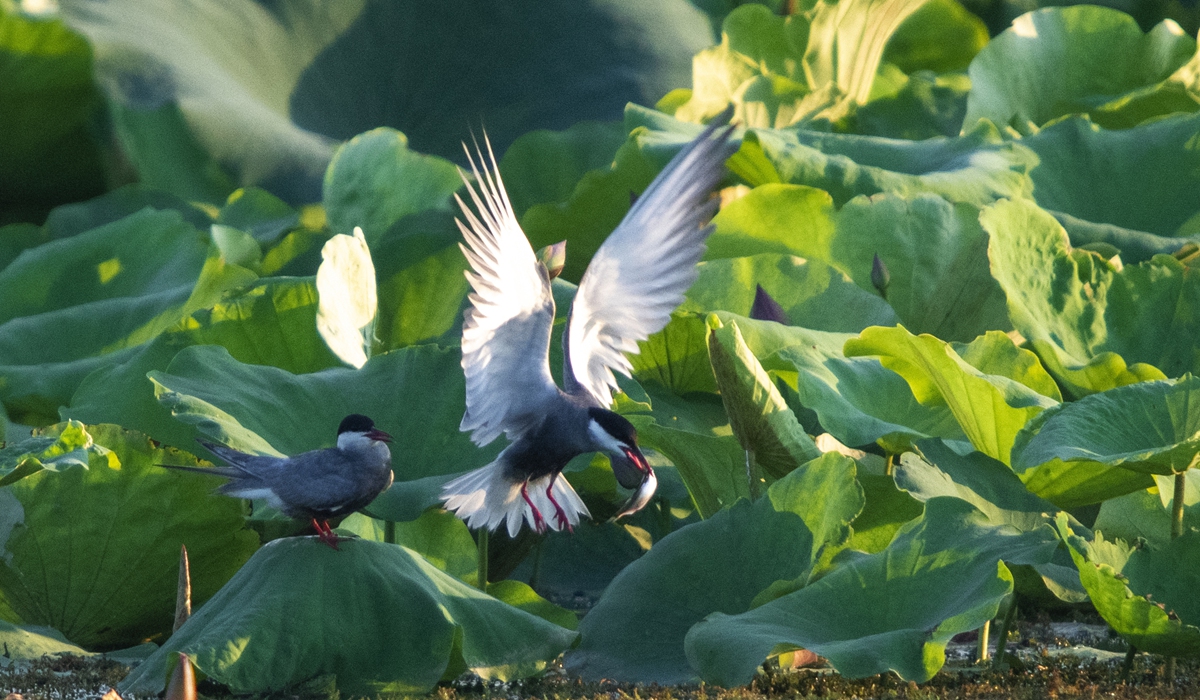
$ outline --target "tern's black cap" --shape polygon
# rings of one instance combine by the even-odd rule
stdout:
[[[348,432],[357,432],[364,433],[373,429],[374,425],[374,421],[365,415],[357,414],[350,414],[343,419],[340,424],[338,430],[338,435]]]

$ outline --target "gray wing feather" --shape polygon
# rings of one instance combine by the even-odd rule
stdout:
[[[613,370],[629,375],[632,366],[626,355],[638,353],[637,343],[664,327],[699,273],[696,267],[704,252],[704,242],[713,229],[703,224],[714,215],[717,205],[709,196],[724,176],[726,159],[737,149],[728,142],[732,126],[712,136],[731,119],[732,109],[728,109],[677,154],[640,197],[623,220],[596,253],[582,279],[573,302],[568,329],[564,337],[565,391],[577,395],[584,392],[605,408],[611,404],[613,390],[617,388]]]
[[[478,189],[463,175],[474,211],[455,195],[466,222],[456,220],[466,242],[461,247],[473,270],[465,272],[473,290],[465,317],[462,338],[462,365],[466,381],[466,410],[459,429],[472,432],[472,441],[481,446],[489,443],[504,431],[511,439],[528,430],[558,393],[549,370],[548,351],[555,310],[548,274],[535,255],[517,221],[488,142],[487,147],[491,168],[480,149],[479,158],[483,174],[468,150],[467,154]]]

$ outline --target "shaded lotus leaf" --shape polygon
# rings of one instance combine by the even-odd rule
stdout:
[[[1031,493],[1009,467],[977,451],[962,456],[937,440],[922,440],[915,446],[921,453],[904,453],[895,468],[894,476],[896,484],[922,502],[938,496],[950,496],[969,502],[986,515],[993,525],[1009,525],[1025,533],[1053,523],[1053,517],[1059,511],[1055,505]],[[1078,573],[1067,552],[1057,548],[1048,560],[1031,563],[1045,585],[1054,595],[1069,602],[1081,602],[1088,598],[1080,583]]]
[[[31,314],[0,323],[0,374],[6,379],[0,393],[10,414],[30,425],[54,422],[59,407],[67,403],[88,373],[125,362],[138,352],[132,347],[143,344],[194,312],[216,303],[226,291],[252,283],[256,276],[253,271],[259,247],[246,233],[215,225],[205,254],[204,237],[173,211],[146,210],[88,232],[52,242],[29,251],[0,274],[0,287],[8,283],[23,290],[13,292],[19,311]],[[175,259],[142,250],[155,241]],[[42,275],[59,282],[46,288]],[[69,326],[73,332],[64,336],[63,327]]]
[[[1018,473],[1028,490],[1063,509],[1071,509],[1099,503],[1147,488],[1154,484],[1151,475],[1089,461],[1066,461],[1054,459]],[[1030,425],[1035,425],[1038,419],[1034,418]]]
[[[55,471],[43,469],[1,489],[5,559],[0,565],[0,614],[15,623],[52,626],[75,643],[90,649],[120,648],[169,633],[173,622],[180,544],[187,546],[192,567],[192,596],[199,604],[212,595],[258,546],[258,536],[246,529],[241,503],[212,493],[214,480],[171,472],[155,465],[162,463],[198,465],[194,457],[170,448],[159,448],[143,435],[114,426],[87,426],[87,431],[105,452],[90,451],[88,464]]]
[[[44,228],[50,240],[71,237],[123,219],[148,208],[162,211],[173,210],[195,228],[205,230],[214,222],[210,213],[178,196],[148,187],[139,183],[130,183],[84,201],[61,205],[51,210],[44,223]]]
[[[941,497],[928,500],[923,517],[903,527],[890,546],[878,553],[850,559],[814,583],[742,614],[712,614],[694,626],[686,637],[687,658],[705,681],[731,687],[748,683],[766,657],[781,650],[803,648],[826,658],[844,677],[863,677],[891,670],[908,680],[927,681],[945,662],[945,646],[955,634],[976,628],[995,616],[1001,602],[1012,590],[1012,575],[1001,560],[1021,563],[1046,557],[1058,542],[1050,527],[1018,534],[1008,527],[991,525],[983,514],[963,500]],[[875,610],[886,610],[888,614],[867,614]]]
[[[724,326],[715,315],[708,318],[708,342],[710,358],[719,391],[735,437],[747,452],[746,477],[751,480],[750,494],[758,494],[758,482],[764,476],[772,480],[779,479],[797,467],[820,456],[821,452],[803,429],[766,372],[747,346],[735,321]],[[766,473],[761,477],[751,465],[759,466]]]
[[[278,198],[261,188],[250,187],[238,189],[230,195],[218,214],[216,223],[233,227],[246,232],[253,236],[256,241],[265,246],[275,243],[289,230],[300,225],[300,213]]]
[[[1193,593],[1197,584],[1197,559],[1200,555],[1200,533],[1193,531],[1174,539],[1164,548],[1132,550],[1120,540],[1107,542],[1099,532],[1091,542],[1075,534],[1064,513],[1058,516],[1058,530],[1078,568],[1082,582],[1098,612],[1114,630],[1140,651],[1175,656],[1200,656],[1200,628],[1196,624],[1200,615]]]
[[[1103,532],[1110,538],[1116,537],[1129,542],[1135,542],[1140,539],[1159,549],[1166,546],[1170,539],[1171,526],[1170,522],[1173,497],[1174,478],[1169,476],[1155,476],[1156,485],[1149,489],[1144,489],[1105,501],[1102,505],[1093,527]],[[1200,508],[1196,508],[1200,500],[1200,470],[1188,470],[1185,474],[1184,515],[1184,531],[1200,528]]]
[[[639,343],[639,353],[629,358],[633,367],[634,378],[644,385],[655,384],[668,388],[676,395],[681,396],[693,392],[716,392],[716,386],[708,356],[706,337],[707,329],[704,320],[693,314],[675,314],[662,330]]]
[[[777,581],[797,581],[803,586],[824,543],[843,539],[853,518],[862,507],[862,494],[854,479],[853,461],[832,453],[800,467],[772,485],[764,497],[753,503],[742,500],[701,522],[688,525],[663,538],[616,577],[580,625],[581,643],[565,657],[567,669],[584,677],[665,684],[692,681],[696,675],[685,656],[683,642],[688,630],[711,612],[739,613],[749,609],[756,595]],[[816,541],[809,524],[817,526],[828,539]],[[832,528],[817,524],[831,522],[839,525]]]
[[[719,310],[749,316],[759,287],[781,306],[787,324],[825,331],[857,332],[869,326],[895,324],[898,319],[885,300],[855,285],[844,273],[817,260],[806,260],[790,255],[762,254],[726,259],[712,259],[699,264],[699,275],[678,311],[710,312]]]
[[[194,428],[172,418],[170,411],[157,401],[153,384],[146,376],[151,370],[164,370],[179,351],[192,345],[205,344],[220,345],[228,350],[234,359],[250,364],[275,366],[298,374],[319,371],[339,364],[316,331],[317,294],[313,278],[268,278],[239,293],[233,293],[211,307],[198,312],[150,342],[132,351],[123,362],[97,370],[85,378],[61,412],[64,418],[76,418],[86,423],[113,423],[144,432],[159,441],[189,451],[195,449]]]
[[[584,119],[615,119],[628,101],[648,103],[687,79],[692,54],[711,43],[711,27],[702,12],[684,0],[646,6],[635,2],[552,3],[535,7],[481,9],[469,3],[397,3],[367,0],[328,6],[297,0],[268,5],[250,0],[193,3],[126,0],[116,3],[70,0],[59,5],[66,23],[89,38],[97,53],[96,74],[120,121],[133,122],[121,132],[126,146],[145,144],[151,128],[158,128],[159,151],[179,151],[177,179],[201,180],[216,166],[227,169],[236,185],[260,184],[290,203],[318,200],[322,174],[337,141],[382,125],[405,132],[417,151],[454,159],[461,158],[461,142],[482,119],[499,153],[517,136],[536,128],[560,129]],[[422,185],[395,182],[397,192]],[[447,99],[447,85],[454,85],[455,99]],[[446,27],[446,32],[427,32],[430,26]]]
[[[357,136],[338,148],[325,174],[323,200],[330,228],[336,233],[349,234],[357,228],[363,229],[366,241],[373,245],[396,222],[405,216],[429,209],[449,210],[451,203],[451,195],[463,185],[455,164],[441,158],[418,153],[410,149],[405,135],[392,129],[379,128]]]
[[[41,221],[53,206],[99,194],[105,189],[106,179],[102,153],[91,122],[103,113],[103,104],[92,77],[92,51],[85,40],[70,30],[56,17],[35,17],[23,13],[19,4],[0,8],[0,63],[3,67],[0,92],[0,123],[6,125],[0,137],[0,149],[5,155],[0,175],[0,225],[16,221]]]
[[[156,693],[165,686],[169,658],[178,652],[185,652],[201,672],[237,692],[278,691],[322,674],[333,674],[340,692],[428,692],[450,668],[468,668],[488,678],[511,679],[537,673],[574,640],[575,633],[505,604],[440,571],[409,548],[359,539],[341,544],[337,552],[309,538],[287,538],[265,545],[207,604],[202,607],[159,649],[121,683],[121,692]],[[239,653],[228,653],[232,643]]]
[[[905,524],[921,516],[923,512],[923,504],[905,491],[898,488],[892,476],[867,474],[860,470],[857,479],[864,492],[865,504],[862,511],[852,522],[853,533],[845,548],[870,553],[879,552],[886,548]]]
[[[1029,370],[1030,353],[1012,348],[1011,341],[996,342],[985,337],[975,342],[986,344],[986,349],[975,353],[976,362],[997,374],[982,371],[968,363],[949,345],[929,335],[914,336],[902,327],[866,329],[857,339],[847,340],[845,348],[848,356],[874,355],[879,357],[883,365],[904,377],[917,400],[926,405],[947,407],[977,450],[1006,464],[1010,463],[1013,442],[1021,428],[1034,416],[1058,402],[1011,378],[1006,374],[1025,375]]]
[[[962,128],[970,82],[966,75],[961,73],[936,74],[923,70],[906,77],[898,88],[872,97],[871,101],[857,110],[847,122],[848,130],[858,134],[915,141],[938,137],[956,137]],[[943,3],[927,2],[925,8]],[[877,79],[876,86],[883,82]],[[885,64],[881,68],[891,68]]]
[[[500,161],[501,174],[515,213],[520,217],[533,205],[559,203],[566,201],[586,174],[595,170],[607,170],[612,164],[617,150],[625,143],[627,134],[621,122],[599,122],[583,121],[560,131],[536,130],[520,136],[505,150]]]
[[[90,656],[89,652],[67,640],[61,633],[50,627],[32,625],[26,626],[13,624],[0,619],[0,643],[5,651],[4,661],[0,662],[0,667],[6,666],[13,660],[31,660],[53,655],[64,654],[79,656]]]
[[[1162,236],[1187,235],[1186,225],[1200,210],[1193,195],[1200,185],[1200,153],[1192,146],[1200,133],[1200,113],[1164,116],[1125,130],[1107,130],[1082,117],[1065,118],[1022,140],[1023,145],[1036,153],[1040,163],[1030,172],[1035,188],[1033,197],[1040,207],[1097,223],[1105,223]],[[1188,68],[1200,77],[1200,65]]]
[[[361,228],[355,227],[353,236],[338,233],[327,241],[322,249],[323,262],[315,275],[319,301],[316,322],[318,331],[333,353],[346,364],[360,369],[370,356],[375,335],[374,328],[378,304],[376,290],[375,269]]]
[[[816,413],[823,428],[844,444],[852,446],[866,445],[879,440],[900,453],[911,440],[932,436],[960,440],[965,438],[951,411],[945,406],[926,405],[919,402],[903,377],[886,368],[875,358],[844,356],[842,348],[854,335],[822,332],[741,318],[720,312],[716,315],[724,322],[734,318],[752,352],[769,371],[794,373],[799,404]],[[791,377],[781,374],[790,385]]]
[[[389,514],[389,502],[402,500],[409,483],[428,499],[421,508],[436,503],[437,490],[422,485],[424,478],[447,476],[486,464],[502,447],[497,443],[480,450],[457,428],[466,406],[459,351],[418,345],[374,356],[359,371],[337,367],[299,376],[275,367],[238,363],[223,346],[192,346],[179,351],[166,370],[149,373],[159,400],[169,407],[176,418],[195,427],[202,434],[242,451],[288,455],[334,445],[338,423],[351,412],[367,415],[392,436],[393,466],[397,482],[368,508],[384,519],[398,519]]]
[[[1200,106],[1200,84],[1182,67],[1196,55],[1196,41],[1182,32],[1174,20],[1163,21],[1145,34],[1131,15],[1113,8],[1083,5],[1071,7],[1048,7],[1024,14],[981,50],[969,69],[972,84],[965,124],[971,125],[983,117],[999,125],[1010,125],[1026,134],[1058,117],[1071,114],[1088,114],[1094,122],[1106,128],[1128,128],[1148,119],[1178,111],[1196,111]]]
[[[797,185],[765,184],[725,207],[714,219],[717,229],[710,239],[706,260],[768,252],[784,252],[829,264],[850,277],[862,289],[877,297],[870,273],[876,255],[886,264],[890,275],[887,300],[903,324],[917,333],[928,333],[950,340],[969,340],[988,330],[1009,328],[1003,293],[989,273],[986,254],[988,237],[978,222],[979,211],[969,204],[954,204],[934,195],[922,194],[909,199],[886,195],[853,199],[835,213],[829,193]],[[821,330],[851,330],[813,326]]]
[[[1136,471],[1167,475],[1183,471],[1197,464],[1197,456],[1200,452],[1200,377],[1186,375],[1178,380],[1143,382],[1108,390],[1063,405],[1032,426],[1016,453],[1015,465],[1022,470],[1053,460],[1094,462]]]
[[[1189,238],[1161,236],[1104,223],[1095,223],[1060,212],[1050,212],[1066,231],[1072,246],[1099,252],[1099,246],[1110,246],[1118,253],[1123,264],[1147,262],[1159,254],[1174,255],[1178,253],[1189,243],[1197,240],[1194,234]]]

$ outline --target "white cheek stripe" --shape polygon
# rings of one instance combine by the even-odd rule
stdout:
[[[613,454],[622,454],[626,446],[610,434],[594,420],[589,419],[588,431],[592,438],[601,450]]]

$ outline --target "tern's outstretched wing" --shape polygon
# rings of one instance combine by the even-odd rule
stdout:
[[[485,136],[488,161],[477,147],[482,174],[469,150],[467,154],[479,191],[463,176],[474,206],[474,211],[455,195],[467,223],[456,220],[467,244],[461,246],[473,270],[465,273],[473,289],[465,316],[462,339],[462,364],[466,380],[466,411],[459,429],[472,432],[472,440],[478,445],[488,444],[504,431],[512,438],[528,429],[545,411],[558,392],[549,371],[548,352],[555,309],[547,270],[537,259],[517,220],[500,177],[492,149]]]
[[[680,151],[650,185],[592,259],[575,295],[566,340],[565,390],[573,395],[584,391],[605,408],[611,404],[612,391],[617,388],[613,369],[628,375],[632,366],[625,354],[638,352],[637,343],[664,327],[698,274],[696,267],[704,252],[704,242],[713,227],[704,225],[717,209],[709,195],[724,176],[724,161],[737,149],[727,142],[733,127],[712,134],[727,123],[733,111],[725,110],[698,137]]]

